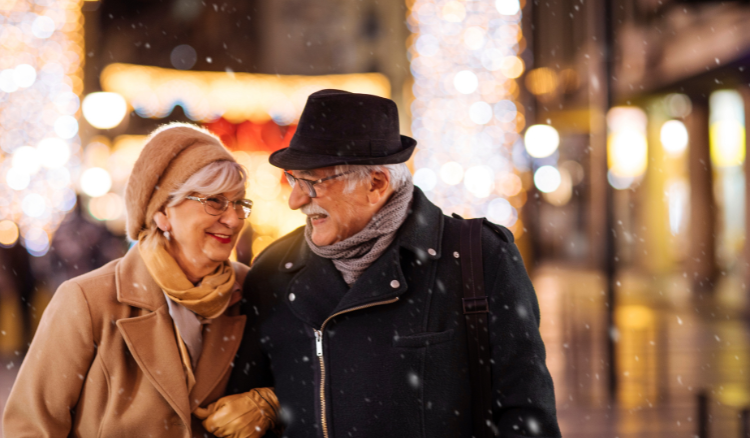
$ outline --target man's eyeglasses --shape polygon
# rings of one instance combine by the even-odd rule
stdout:
[[[249,217],[252,211],[253,201],[248,199],[242,199],[234,201],[229,201],[224,195],[216,195],[205,197],[188,196],[184,198],[187,199],[202,202],[204,209],[209,215],[218,216],[226,211],[230,203],[231,203],[239,219],[245,219]]]
[[[314,186],[323,182],[334,179],[347,174],[354,172],[353,170],[345,172],[320,179],[313,181],[294,177],[294,176],[285,170],[284,173],[290,185],[293,189],[298,181],[304,191],[305,190],[310,198],[315,198],[318,196]]]

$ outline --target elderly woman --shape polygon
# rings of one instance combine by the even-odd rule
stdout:
[[[154,131],[136,163],[126,190],[128,238],[138,241],[124,257],[61,285],[45,312],[10,395],[2,422],[7,437],[41,436],[110,437],[205,437],[207,433],[200,420],[221,407],[211,404],[224,395],[233,360],[242,337],[246,316],[240,316],[237,308],[247,267],[228,260],[246,219],[251,213],[252,201],[244,199],[247,174],[215,136],[190,124],[172,124]],[[250,425],[255,433],[261,434],[274,425],[277,402],[271,389],[261,388],[246,394],[243,400],[256,411]]]

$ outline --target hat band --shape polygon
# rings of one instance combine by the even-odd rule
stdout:
[[[295,134],[290,142],[289,149],[302,153],[320,155],[359,157],[382,157],[394,154],[402,150],[403,146],[401,139],[386,140],[374,139],[345,140],[341,139],[323,139],[303,136]]]

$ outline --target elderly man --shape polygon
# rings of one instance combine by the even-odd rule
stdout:
[[[413,183],[405,162],[411,156],[417,141],[399,134],[397,107],[390,99],[335,90],[324,90],[310,95],[289,148],[273,153],[270,163],[283,169],[292,189],[288,206],[307,215],[307,224],[278,240],[258,256],[246,280],[244,312],[249,317],[228,390],[239,394],[257,387],[275,386],[285,421],[284,437],[413,437],[560,436],[556,418],[553,385],[545,363],[545,349],[539,333],[539,312],[537,299],[509,230],[487,222],[481,231],[482,263],[489,306],[489,346],[491,357],[491,406],[489,401],[485,430],[476,430],[471,404],[480,396],[472,393],[472,366],[467,339],[467,320],[463,313],[460,228],[464,220],[445,216]]]

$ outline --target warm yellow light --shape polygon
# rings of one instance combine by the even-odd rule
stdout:
[[[520,77],[523,73],[525,67],[523,61],[519,57],[515,56],[510,56],[503,58],[500,69],[501,72],[508,78],[514,79]]]
[[[531,157],[538,158],[544,158],[553,154],[558,148],[560,140],[559,134],[555,128],[549,125],[532,125],[527,130],[524,137],[525,148]]]
[[[546,67],[542,67],[530,71],[526,76],[525,82],[528,90],[533,94],[538,96],[545,94],[550,94],[556,91],[559,85],[559,79],[556,72]]]
[[[572,194],[572,179],[570,174],[567,169],[560,167],[559,169],[560,179],[560,183],[554,191],[547,193],[543,193],[544,199],[551,204],[557,206],[561,206],[567,204],[571,198]]]
[[[239,123],[248,120],[259,123],[273,119],[292,124],[299,116],[309,94],[322,89],[333,88],[352,92],[378,95],[384,97],[390,97],[390,84],[386,76],[376,73],[311,76],[289,76],[237,73],[189,71],[125,64],[110,64],[101,73],[101,83],[104,90],[120,94],[142,117],[166,117],[176,104],[182,105],[188,117],[196,121],[206,121],[213,120],[220,116],[234,123]]]
[[[638,132],[634,131],[625,131],[610,135],[608,139],[608,161],[610,169],[615,176],[622,177],[636,177],[642,175],[645,171],[647,167],[647,141],[645,136]]]
[[[625,305],[617,308],[615,312],[616,325],[622,329],[641,330],[646,329],[653,326],[655,322],[655,312],[651,309],[645,306],[639,305]]]
[[[253,239],[252,248],[253,255],[256,256],[259,254],[275,240],[272,236],[261,235],[256,237]]]
[[[619,178],[635,178],[640,176],[645,172],[648,162],[648,146],[646,138],[646,129],[647,119],[645,113],[638,107],[614,107],[607,114],[607,124],[609,132],[607,145],[609,169],[613,176]]]
[[[19,235],[19,231],[17,225],[13,222],[9,220],[2,220],[0,223],[0,245],[7,247],[14,245],[18,239]]]
[[[735,90],[720,90],[712,93],[709,98],[709,137],[711,161],[717,168],[737,166],[745,162],[746,144],[745,115],[743,99],[739,92]]]
[[[735,120],[720,120],[710,125],[709,132],[711,159],[713,164],[718,167],[726,167],[737,166],[744,163],[746,152],[746,148],[745,127],[739,122]]]
[[[108,129],[113,128],[119,125],[127,113],[127,103],[121,95],[111,92],[96,92],[88,95],[84,98],[82,106],[83,115],[89,124],[99,129]]]
[[[512,197],[517,195],[523,188],[523,184],[519,176],[514,173],[506,173],[500,178],[499,183],[499,189],[501,194],[507,197]]]
[[[125,205],[122,197],[114,193],[107,193],[105,195],[91,199],[89,203],[89,211],[93,217],[99,220],[114,220],[119,218],[123,213]]]

